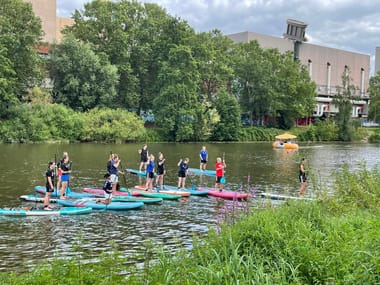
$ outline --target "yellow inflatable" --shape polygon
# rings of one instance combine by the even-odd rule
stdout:
[[[290,142],[276,141],[272,143],[272,145],[274,148],[287,149],[297,149],[299,148],[298,144]]]

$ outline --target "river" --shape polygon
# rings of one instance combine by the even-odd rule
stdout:
[[[49,260],[57,256],[71,256],[79,253],[72,251],[75,245],[80,244],[82,250],[91,249],[95,255],[111,247],[110,240],[114,241],[122,252],[131,257],[131,262],[136,262],[134,255],[143,253],[145,241],[151,241],[170,250],[176,250],[179,242],[187,248],[191,248],[193,234],[206,235],[209,227],[215,227],[220,209],[220,202],[212,197],[192,197],[179,201],[165,201],[160,205],[146,205],[143,209],[124,212],[101,211],[81,216],[31,217],[0,217],[0,271],[14,270],[23,271],[43,260]],[[295,196],[299,186],[298,177],[298,163],[302,157],[307,158],[309,170],[313,180],[307,191],[307,195],[315,195],[312,190],[319,191],[322,186],[331,191],[332,173],[346,163],[355,169],[363,162],[370,168],[379,162],[379,145],[370,144],[316,143],[308,144],[301,142],[299,151],[273,150],[270,143],[205,143],[210,157],[208,169],[213,169],[216,157],[225,155],[227,165],[226,188],[236,190],[257,189],[262,191],[285,193]],[[101,144],[2,144],[0,148],[0,207],[21,207],[32,204],[19,201],[19,195],[34,193],[34,186],[45,184],[44,174],[49,161],[61,156],[63,151],[68,151],[73,162],[73,172],[70,186],[73,191],[80,191],[84,187],[101,188],[109,152],[119,153],[124,168],[138,168],[139,162],[138,150],[142,144],[121,144],[117,145]],[[180,158],[190,157],[190,167],[199,167],[198,154],[202,143],[153,143],[148,145],[149,152],[157,155],[159,151],[165,153],[167,174],[165,184],[176,185],[177,179],[177,164]],[[197,176],[186,184],[204,184],[210,186],[214,184],[214,177],[204,177],[201,182]],[[131,187],[139,183],[139,177],[127,174],[127,186]]]

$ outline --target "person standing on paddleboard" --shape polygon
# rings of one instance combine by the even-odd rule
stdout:
[[[155,168],[155,164],[154,160],[155,158],[153,154],[149,155],[147,166],[146,175],[146,189],[144,190],[153,190],[153,183],[155,172],[154,174]]]
[[[62,162],[63,162],[65,156],[68,156],[68,152],[63,152],[62,158],[60,159],[56,165],[56,169],[58,170],[58,177],[56,186],[57,192],[61,187],[61,182],[62,174],[61,167],[60,167]]]
[[[299,179],[300,183],[301,183],[299,196],[302,197],[304,197],[307,186],[307,178],[306,174],[305,163],[308,161],[304,158],[302,158],[300,163],[299,166]]]
[[[51,161],[50,161],[48,165],[48,166],[47,170],[45,174],[46,178],[46,190],[44,202],[44,210],[52,210],[51,206],[50,205],[50,201],[52,194],[53,191],[54,193],[54,184],[55,170],[56,166],[55,162]]]
[[[165,173],[165,165],[164,167],[165,159],[163,153],[159,152],[158,156],[157,167],[157,172],[156,183],[155,183],[157,188],[159,184],[160,190],[163,190],[163,180]]]
[[[68,186],[68,183],[70,178],[72,163],[69,159],[69,157],[67,153],[65,154],[60,164],[61,176],[61,184],[60,199],[66,199],[66,190]]]
[[[112,183],[112,192],[115,192],[117,187],[118,181],[118,176],[119,172],[118,168],[121,162],[120,158],[119,158],[118,154],[113,154],[113,157],[111,161],[111,164],[109,172],[110,176],[110,179]]]
[[[221,193],[223,191],[224,183],[224,170],[226,167],[227,166],[223,158],[223,162],[220,157],[217,157],[216,164],[215,163],[216,175],[216,180],[215,187],[216,191],[218,188]]]
[[[202,148],[199,153],[200,161],[200,170],[206,170],[206,167],[208,159],[208,153],[206,149],[206,146],[202,146]]]
[[[149,154],[146,143],[144,144],[141,150],[138,150],[138,151],[140,155],[140,162],[139,171],[141,172],[143,169],[143,167],[145,171],[146,170]]]
[[[180,160],[178,163],[178,168],[179,166],[178,173],[178,189],[183,188],[184,190],[185,186],[186,178],[187,174],[189,159],[190,158],[185,158],[184,160],[180,159]]]

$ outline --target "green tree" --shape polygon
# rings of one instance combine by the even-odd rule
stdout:
[[[205,95],[203,99],[212,102],[215,98],[215,94],[217,94],[219,89],[225,89],[233,78],[232,57],[232,50],[233,44],[232,40],[221,34],[217,29],[210,32],[206,32],[195,35],[194,40],[192,43],[192,49],[194,57],[197,61],[201,79],[200,84],[200,94]]]
[[[316,85],[311,79],[307,70],[299,61],[294,61],[292,53],[287,53],[282,55],[278,59],[280,64],[280,68],[276,74],[277,90],[279,100],[280,98],[282,109],[277,110],[280,116],[280,128],[289,129],[294,125],[295,119],[300,118],[304,118],[311,115],[315,107]]]
[[[118,88],[118,103],[131,109],[144,110],[152,109],[153,101],[160,91],[157,79],[164,62],[168,60],[170,48],[174,45],[182,45],[194,32],[186,22],[168,15],[165,10],[154,4],[142,4],[136,1],[123,0],[116,2],[96,0],[86,4],[84,11],[76,11],[73,16],[75,23],[72,27],[67,28],[66,33],[73,33],[76,38],[87,43],[91,43],[95,51],[107,54],[111,63],[117,66],[120,77]]]
[[[298,61],[294,61],[291,53],[282,54],[276,49],[262,49],[256,40],[248,43],[242,43],[236,46],[234,56],[236,58],[234,67],[236,79],[233,83],[233,90],[238,98],[243,112],[248,114],[251,120],[257,120],[257,125],[263,125],[265,119],[275,119],[280,118],[281,125],[285,128],[289,128],[293,125],[296,118],[306,117],[311,114],[315,106],[315,83],[312,82],[305,68]]]
[[[379,71],[376,75],[370,78],[369,88],[368,91],[370,95],[369,116],[369,118],[376,122],[379,121],[380,113],[380,73]]]
[[[117,82],[118,82],[117,68],[109,63],[105,55],[96,55],[88,44],[81,44],[71,37],[67,37],[53,51],[49,65],[51,77],[54,83],[53,93],[55,102],[64,104],[75,110],[84,111],[100,106],[112,107],[116,105],[115,99]]]
[[[42,77],[40,67],[40,59],[37,54],[35,49],[39,42],[42,36],[41,22],[39,18],[34,15],[31,4],[21,0],[2,0],[0,7],[0,55],[1,93],[1,104],[3,105],[5,101],[11,103],[18,101],[22,101],[25,92],[29,88],[39,84]]]
[[[342,75],[342,86],[337,86],[338,94],[334,97],[332,102],[338,107],[338,112],[335,119],[338,126],[339,139],[343,141],[351,141],[353,136],[352,115],[352,91],[355,90],[354,86],[350,85],[351,78],[350,77],[350,71],[347,67]]]
[[[192,56],[190,47],[185,46],[175,46],[170,50],[168,62],[165,62],[159,77],[159,82],[161,82],[161,91],[159,95],[154,101],[154,109],[155,119],[158,126],[165,128],[169,137],[173,140],[179,141],[199,140],[196,136],[199,130],[204,128],[204,120],[202,120],[204,112],[204,108],[199,102],[197,96],[197,90],[199,79],[199,74],[196,67],[196,62]]]
[[[220,120],[216,126],[213,133],[211,139],[219,141],[237,141],[239,133],[241,127],[240,116],[240,109],[239,104],[235,97],[224,90],[221,90],[218,94],[218,99],[215,104],[217,110],[220,117]]]
[[[276,60],[272,60],[275,53],[279,53],[274,50],[263,50],[259,45],[257,41],[251,41],[248,43],[242,43],[237,45],[235,49],[235,59],[236,57],[234,68],[237,82],[241,89],[238,96],[243,113],[247,113],[252,121],[254,119],[258,121],[257,125],[263,125],[265,116],[275,116],[277,110],[282,108],[281,102],[283,101],[274,99],[276,95],[275,90],[276,82],[274,82],[274,75],[277,71],[275,67]]]
[[[16,80],[16,72],[12,69],[12,65],[10,59],[6,55],[6,48],[0,45],[0,118],[4,116],[6,110],[9,105],[18,101],[14,93],[14,87]]]

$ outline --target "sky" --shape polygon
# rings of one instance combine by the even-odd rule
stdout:
[[[141,0],[140,2],[146,2],[155,3],[166,10],[170,15],[178,17],[185,21],[198,32],[207,32],[217,28],[225,35],[247,31],[281,37],[286,31],[286,19],[294,19],[307,23],[306,34],[309,43],[371,55],[371,74],[374,74],[374,59],[376,47],[380,47],[380,0]],[[57,0],[57,17],[70,17],[75,9],[82,10],[85,4],[91,0]]]

